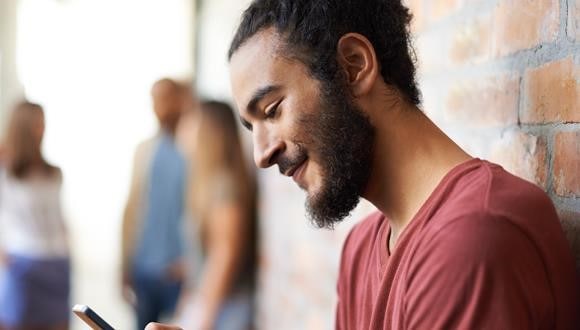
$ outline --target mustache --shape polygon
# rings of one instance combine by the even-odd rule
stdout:
[[[288,172],[288,170],[296,167],[302,163],[307,158],[306,153],[301,150],[300,150],[296,156],[290,157],[285,156],[281,156],[277,159],[277,163],[279,168],[279,172],[283,175]]]

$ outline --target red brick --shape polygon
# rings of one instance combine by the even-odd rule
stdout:
[[[514,74],[504,74],[494,77],[490,77],[464,82],[459,82],[451,87],[447,99],[445,113],[445,118],[452,122],[458,122],[474,126],[505,126],[517,123],[519,88],[519,78]]]
[[[556,39],[559,27],[559,1],[555,0],[503,0],[498,2],[494,12],[494,31],[493,54],[498,56],[509,54],[520,50],[532,48],[537,45],[543,42],[550,42]]]
[[[574,18],[575,23],[574,26],[576,31],[576,35],[575,39],[577,42],[580,41],[580,4],[577,0],[574,6],[575,11],[573,15],[572,14],[571,17],[573,16]]]
[[[568,39],[572,40],[572,41],[576,40],[576,42],[580,41],[580,3],[568,2],[568,10],[567,33]]]
[[[537,136],[519,132],[508,132],[503,135],[501,139],[492,146],[490,159],[495,162],[502,165],[506,170],[527,180],[537,184],[545,189],[547,181],[547,145],[545,137]]]
[[[525,94],[523,114],[521,120],[526,123],[567,122],[580,122],[580,85],[578,81],[580,69],[574,63],[572,57],[546,64],[537,68],[527,69],[525,73],[524,82]]]
[[[462,64],[466,62],[480,62],[489,58],[491,50],[491,17],[487,16],[468,23],[458,28],[454,34],[451,46],[450,55],[453,62],[458,64]]]
[[[580,196],[580,131],[575,132],[566,132],[558,133],[555,138],[554,149],[553,180],[556,194],[569,197],[574,196]]]

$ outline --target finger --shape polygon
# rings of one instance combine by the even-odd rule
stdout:
[[[180,327],[167,325],[151,322],[146,326],[145,330],[182,330]]]

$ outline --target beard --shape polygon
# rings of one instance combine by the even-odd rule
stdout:
[[[318,191],[308,195],[306,202],[306,207],[310,221],[320,228],[332,228],[350,214],[358,204],[370,177],[375,131],[367,116],[353,102],[349,92],[343,82],[344,78],[338,74],[335,79],[328,81],[322,81],[320,102],[319,106],[320,110],[313,114],[306,115],[299,119],[301,125],[309,135],[308,144],[312,153],[318,156],[322,171],[321,186]],[[297,143],[300,156],[296,159],[306,158],[306,149],[302,143]]]

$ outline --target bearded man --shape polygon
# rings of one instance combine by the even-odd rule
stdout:
[[[363,197],[379,209],[355,226],[344,244],[338,283],[337,329],[569,329],[577,327],[578,309],[576,279],[573,258],[552,203],[546,194],[536,186],[508,173],[498,165],[470,156],[429,120],[421,110],[409,33],[410,12],[399,0],[256,0],[246,9],[229,51],[232,91],[244,126],[253,132],[255,164],[264,168],[277,165],[281,173],[292,178],[307,194],[307,208],[313,222],[320,227],[332,227],[347,215]]]

